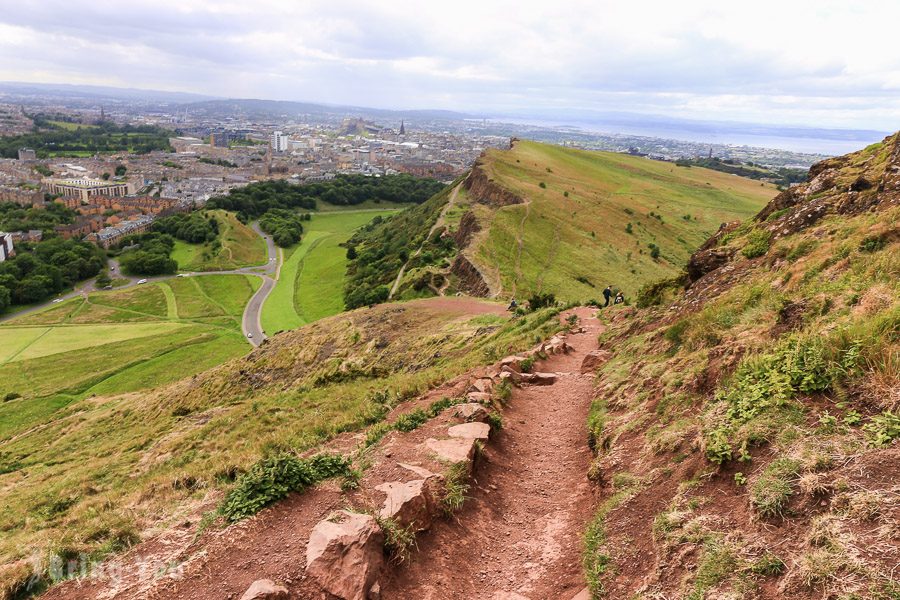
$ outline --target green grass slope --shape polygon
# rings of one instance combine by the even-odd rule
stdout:
[[[260,283],[259,278],[242,275],[207,275],[187,278],[177,278],[116,291],[92,293],[86,298],[80,296],[42,311],[4,323],[0,328],[3,349],[0,353],[0,399],[10,397],[9,401],[0,404],[0,438],[33,425],[63,405],[92,395],[128,392],[159,386],[217,365],[251,349],[240,332],[243,308]]]
[[[304,233],[300,243],[284,251],[285,259],[280,271],[278,282],[264,305],[261,319],[264,332],[268,334],[293,329],[321,318],[339,313],[344,309],[343,294],[347,262],[346,255],[347,250],[343,246],[356,230],[378,217],[384,218],[397,211],[389,209],[345,209],[321,213],[317,212],[311,213],[311,220],[304,223]]]
[[[493,184],[522,198],[524,203],[498,208],[473,202],[470,206],[482,230],[466,253],[502,294],[524,298],[535,292],[553,292],[560,298],[571,300],[598,297],[605,286],[610,284],[631,296],[645,283],[676,274],[690,254],[724,222],[746,218],[760,209],[775,193],[773,186],[701,168],[684,168],[668,163],[614,153],[590,152],[519,140],[509,151],[489,150],[479,163]],[[659,247],[659,257],[653,258],[653,246]]]
[[[754,218],[711,239],[688,263],[687,288],[659,286],[644,301],[662,303],[658,308],[603,310],[610,326],[600,340],[612,356],[598,372],[598,389],[588,424],[595,460],[589,475],[597,481],[600,501],[595,518],[585,532],[585,574],[595,597],[641,597],[643,582],[653,581],[655,596],[686,598],[898,598],[896,524],[900,518],[897,482],[900,436],[900,139],[899,133],[860,152],[819,163],[810,170],[810,181],[781,194]]]
[[[26,413],[29,424],[0,431],[0,565],[10,566],[20,559],[57,552],[66,556],[84,553],[94,558],[122,549],[157,527],[171,524],[185,508],[210,501],[210,493],[231,488],[234,478],[262,456],[278,451],[304,451],[341,432],[358,430],[381,420],[390,408],[473,367],[532,345],[536,336],[549,335],[560,328],[555,309],[511,321],[500,304],[465,298],[446,298],[387,305],[345,313],[276,336],[250,354],[196,376],[154,390],[129,394],[89,396]],[[35,405],[17,400],[0,406],[0,422],[26,412]],[[22,576],[21,571],[0,569],[0,589]],[[18,403],[18,410],[5,408]]]
[[[238,221],[233,213],[222,210],[210,210],[209,213],[215,217],[219,224],[219,236],[214,242],[203,244],[191,244],[177,239],[171,256],[178,264],[179,270],[188,272],[229,270],[266,264],[266,252],[265,241],[249,227]]]

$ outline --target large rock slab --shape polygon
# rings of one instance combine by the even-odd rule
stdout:
[[[535,385],[552,385],[556,383],[557,379],[557,375],[553,373],[535,372],[537,373],[532,373],[526,382]]]
[[[591,373],[595,372],[607,362],[611,356],[611,352],[607,350],[594,350],[585,355],[580,368],[581,373]]]
[[[490,427],[488,424],[479,422],[472,422],[453,426],[449,428],[448,433],[452,438],[470,438],[478,440],[487,440],[490,433]]]
[[[483,422],[487,420],[488,416],[488,412],[486,408],[480,404],[472,402],[457,405],[451,408],[451,416],[462,419],[468,422]]]
[[[417,530],[426,530],[431,526],[434,514],[438,512],[437,508],[443,477],[439,475],[433,474],[426,479],[420,479],[407,482],[391,482],[378,485],[375,489],[386,493],[386,498],[382,507],[379,512],[379,516],[396,521],[400,526],[405,528],[411,525]]]
[[[276,584],[272,580],[264,579],[254,581],[251,585],[240,598],[240,600],[289,600],[289,592],[287,588]]]
[[[384,564],[384,535],[373,516],[341,510],[335,513],[329,518],[319,522],[313,529],[306,549],[306,574],[327,592],[343,600],[365,600],[371,587],[375,584]]]
[[[500,368],[507,367],[511,370],[517,372],[521,372],[521,363],[527,358],[522,356],[515,355],[513,356],[508,356],[501,360],[499,364]]]
[[[471,391],[485,393],[490,394],[493,384],[492,380],[489,378],[480,378],[474,380],[471,385]]]
[[[425,447],[440,460],[454,464],[462,462],[470,462],[473,460],[475,451],[475,438],[461,438],[439,439],[429,438],[424,443]]]

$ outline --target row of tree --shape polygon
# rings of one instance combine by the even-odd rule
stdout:
[[[379,177],[369,177],[361,175],[339,175],[328,181],[302,184],[296,184],[281,180],[258,182],[230,190],[228,195],[212,197],[208,203],[209,207],[236,211],[243,220],[256,219],[272,208],[314,210],[318,201],[347,206],[359,204],[368,200],[419,204],[444,188],[443,184],[433,179],[403,174]]]
[[[0,311],[13,304],[28,304],[42,301],[72,286],[79,281],[97,275],[106,263],[103,251],[92,243],[76,240],[67,240],[55,237],[36,244],[24,243],[16,245],[16,255],[0,263]]]

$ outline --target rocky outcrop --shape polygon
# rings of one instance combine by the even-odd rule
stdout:
[[[481,297],[488,297],[491,292],[489,287],[480,272],[474,264],[470,262],[468,258],[462,254],[458,254],[451,266],[450,272],[458,278],[458,289],[472,296]]]
[[[581,373],[594,373],[608,361],[612,354],[609,350],[596,350],[590,352],[583,358],[580,370]]]
[[[462,184],[467,191],[470,198],[480,203],[498,207],[524,203],[523,199],[516,194],[500,185],[489,177],[481,158],[479,158]]]
[[[289,591],[285,587],[275,584],[272,580],[262,579],[254,582],[251,585],[240,598],[240,600],[288,600],[289,596]]]
[[[711,248],[698,251],[691,255],[687,267],[688,278],[690,283],[695,282],[708,273],[713,271],[727,264],[731,260],[735,253],[735,249],[728,249]]]
[[[472,238],[481,228],[473,212],[469,210],[462,215],[458,228],[453,234],[454,240],[458,248],[463,249],[467,247]]]
[[[429,438],[424,443],[425,449],[435,455],[438,459],[452,464],[463,463],[468,463],[470,467],[475,453],[475,438],[460,438],[440,439]]]
[[[462,419],[467,422],[471,422],[478,421],[483,422],[487,420],[488,412],[480,403],[472,402],[457,405],[452,409],[451,416]],[[486,397],[484,401],[486,402],[490,401],[490,394],[482,394]]]
[[[328,519],[321,521],[313,528],[306,550],[306,574],[324,590],[342,600],[366,600],[370,590],[376,582],[384,563],[384,535],[373,516],[343,510],[335,513]]]

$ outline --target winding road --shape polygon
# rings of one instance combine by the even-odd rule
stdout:
[[[192,272],[145,278],[129,276],[121,273],[117,259],[110,259],[108,263],[110,273],[120,278],[128,279],[128,283],[114,289],[118,290],[125,289],[138,285],[143,278],[148,283],[168,280],[177,277],[240,274],[256,276],[262,278],[262,284],[251,298],[244,310],[242,318],[242,331],[248,342],[254,346],[259,346],[266,337],[261,326],[261,311],[266,299],[274,287],[279,275],[282,261],[282,256],[271,238],[260,229],[257,222],[253,222],[250,227],[266,241],[267,259],[265,264],[231,270]],[[52,300],[0,317],[0,323],[43,310],[59,302],[97,291],[96,279],[91,279],[78,285],[75,289]]]

